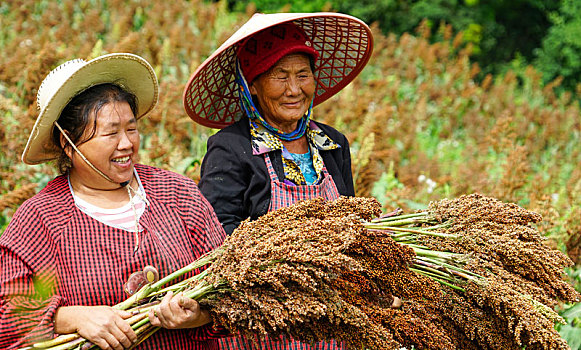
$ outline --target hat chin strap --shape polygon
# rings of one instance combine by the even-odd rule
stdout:
[[[76,146],[72,141],[67,134],[55,120],[54,125],[57,127],[68,142],[79,155],[87,165],[88,165],[96,172],[104,178],[110,182],[115,183],[117,183],[93,165],[83,154]],[[118,184],[122,187],[126,187],[129,183],[131,181],[125,181]]]
[[[120,183],[119,182],[120,188],[126,188],[128,193],[130,203],[133,211],[135,222],[135,246],[133,252],[134,256],[138,250],[140,241],[139,236],[139,219],[135,207],[133,203],[132,195],[132,191],[136,194],[148,205],[148,201],[137,191],[129,185],[130,181],[125,181]],[[85,163],[89,165],[92,169],[104,178],[109,181],[113,183],[117,183],[108,176],[94,166],[83,154],[76,146],[61,127],[55,120],[54,124],[72,147],[78,153]]]

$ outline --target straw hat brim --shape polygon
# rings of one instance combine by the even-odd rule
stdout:
[[[134,94],[137,98],[137,119],[141,118],[153,109],[157,103],[159,91],[157,78],[154,71],[147,61],[136,55],[125,53],[118,53],[101,56],[89,61],[70,76],[58,89],[41,110],[32,130],[22,156],[23,162],[29,164],[37,164],[52,160],[58,157],[61,151],[53,145],[51,138],[54,123],[59,117],[65,106],[78,94],[93,86],[106,83],[113,83]]]
[[[371,30],[365,23],[354,17],[345,14],[320,12],[322,13],[300,13],[256,14],[236,32],[196,69],[186,85],[183,96],[184,107],[190,118],[202,125],[214,128],[222,128],[233,123],[241,118],[242,112],[238,99],[237,86],[235,79],[236,50],[239,43],[256,33],[267,28],[291,21],[303,29],[313,44],[313,48],[320,53],[315,65],[315,78],[317,82],[317,88],[315,92],[314,105],[320,104],[335,94],[348,84],[358,75],[368,62],[373,49],[373,42]]]

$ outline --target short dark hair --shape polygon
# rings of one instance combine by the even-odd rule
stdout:
[[[57,121],[60,127],[64,130],[75,145],[81,144],[87,141],[93,137],[96,130],[96,116],[103,106],[109,103],[118,102],[127,102],[135,116],[137,116],[137,97],[132,93],[123,89],[119,85],[112,83],[105,83],[88,88],[74,97],[65,107],[62,111]],[[60,137],[61,131],[54,126],[52,134],[52,140],[56,147],[61,150],[60,154],[57,161],[57,167],[61,174],[65,174],[72,166],[71,161],[64,150],[71,145],[61,146]],[[89,137],[84,140],[80,140],[92,120],[93,126],[93,132]]]

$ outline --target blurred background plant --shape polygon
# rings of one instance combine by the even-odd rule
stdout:
[[[49,71],[70,58],[89,59],[110,52],[131,52],[142,56],[153,64],[161,83],[160,104],[142,123],[142,162],[181,173],[197,180],[208,137],[217,131],[194,124],[185,113],[180,98],[185,84],[193,70],[255,12],[337,10],[355,15],[371,24],[376,38],[373,58],[360,76],[338,95],[314,109],[314,118],[331,124],[346,134],[351,143],[357,195],[377,197],[387,210],[400,207],[406,210],[423,209],[430,201],[476,192],[520,205],[544,215],[540,229],[547,235],[547,243],[567,252],[577,265],[569,271],[572,283],[581,291],[581,120],[579,110],[581,66],[581,5],[578,1],[521,0],[517,1],[439,0],[293,1],[291,5],[275,0],[205,2],[201,0],[156,1],[152,0],[14,0],[0,3],[0,228],[0,235],[18,206],[44,186],[56,173],[51,165],[25,166],[19,158],[37,114],[35,96],[40,82]],[[571,323],[560,330],[572,345],[581,344],[578,306],[563,306],[563,313]]]

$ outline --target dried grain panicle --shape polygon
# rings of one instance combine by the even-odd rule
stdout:
[[[529,280],[519,275],[506,270],[501,266],[489,261],[480,260],[476,259],[472,259],[466,266],[467,270],[477,273],[478,275],[485,276],[489,279],[498,281],[498,283],[502,283],[521,294],[526,295],[530,295],[533,299],[550,307],[555,307],[558,302],[542,285],[533,280]]]
[[[512,350],[521,348],[514,340],[511,335],[506,333],[503,326],[493,314],[477,307],[462,293],[452,290],[448,290],[445,297],[442,300],[442,304],[438,311],[453,325],[458,329],[460,334],[467,338],[473,346],[478,349],[497,350]],[[461,337],[454,339],[459,342],[465,343],[466,340]],[[464,349],[465,347],[457,346],[457,349]]]
[[[514,204],[501,202],[495,199],[477,195],[470,195],[451,200],[430,203],[430,214],[442,218],[447,218],[452,222],[446,232],[460,236],[458,240],[433,237],[422,238],[418,241],[432,249],[449,251],[464,254],[476,262],[468,266],[475,266],[481,263],[477,261],[487,262],[504,270],[505,283],[521,280],[529,281],[528,285],[535,285],[544,290],[544,296],[538,299],[539,293],[530,292],[537,300],[554,305],[557,299],[571,302],[579,300],[579,294],[565,279],[564,268],[572,265],[570,258],[565,254],[545,244],[545,239],[533,224],[541,220],[539,215],[521,208]],[[478,273],[483,273],[483,271],[472,271]],[[509,279],[510,274],[516,275]]]
[[[579,294],[568,282],[564,273],[564,268],[571,265],[570,259],[563,253],[545,244],[545,239],[535,225],[541,220],[541,216],[514,205],[479,195],[469,195],[450,200],[445,200],[431,203],[428,211],[430,216],[448,225],[438,231],[452,236],[438,236],[420,235],[414,236],[415,242],[433,251],[458,253],[453,262],[463,269],[484,277],[455,283],[466,291],[464,293],[447,287],[441,304],[434,303],[434,311],[448,318],[449,322],[479,348],[490,349],[513,349],[525,346],[529,349],[567,349],[567,344],[554,329],[553,325],[560,317],[551,308],[561,301],[579,301]],[[463,337],[451,336],[458,343]],[[401,280],[402,286],[409,285],[409,281]],[[428,228],[433,224],[426,222],[423,229]],[[409,295],[412,299],[419,296]]]
[[[428,211],[442,222],[450,220],[465,222],[476,222],[481,221],[496,222],[506,224],[521,224],[526,225],[530,223],[539,223],[543,218],[538,214],[520,207],[513,203],[505,203],[497,199],[479,194],[471,194],[461,196],[451,200],[446,199],[435,202],[429,204]]]
[[[536,309],[535,305],[527,298],[504,285],[495,281],[488,280],[483,284],[478,285],[471,283],[466,288],[466,295],[481,308],[494,315],[501,324],[503,329],[508,330],[513,337],[518,346],[524,346],[528,349],[537,349],[552,350],[561,349],[565,350],[570,349],[566,342],[554,328],[554,324],[552,320],[548,319]]]
[[[389,308],[393,299],[388,291],[376,284],[366,271],[373,263],[373,253],[391,269],[407,268],[413,256],[413,251],[402,249],[390,253],[381,251],[362,224],[362,219],[370,219],[380,213],[380,205],[375,199],[342,197],[337,200],[328,202],[318,199],[300,202],[292,206],[268,213],[254,221],[244,221],[226,241],[221,249],[221,254],[208,269],[209,275],[205,282],[224,287],[220,293],[200,301],[202,305],[209,307],[215,320],[235,332],[239,332],[250,337],[267,335],[274,336],[286,334],[308,343],[326,339],[339,339],[357,348],[363,345],[369,348],[397,349],[401,346],[381,323],[374,322],[359,306],[375,304],[379,307]],[[388,237],[383,237],[380,246],[392,249],[397,245]],[[361,287],[353,294],[349,288],[354,287],[356,282]],[[350,279],[350,284],[345,282],[352,276],[359,276],[358,280]]]
[[[446,327],[449,323],[438,311],[440,300],[420,299],[416,300],[406,299],[400,309],[382,308],[377,308],[372,305],[363,305],[368,315],[384,325],[388,329],[392,332],[394,339],[408,348],[439,350],[455,349],[462,348],[455,345],[461,343],[455,337],[463,334],[458,332],[450,332],[449,327]],[[461,347],[464,349],[471,349],[468,347]]]

